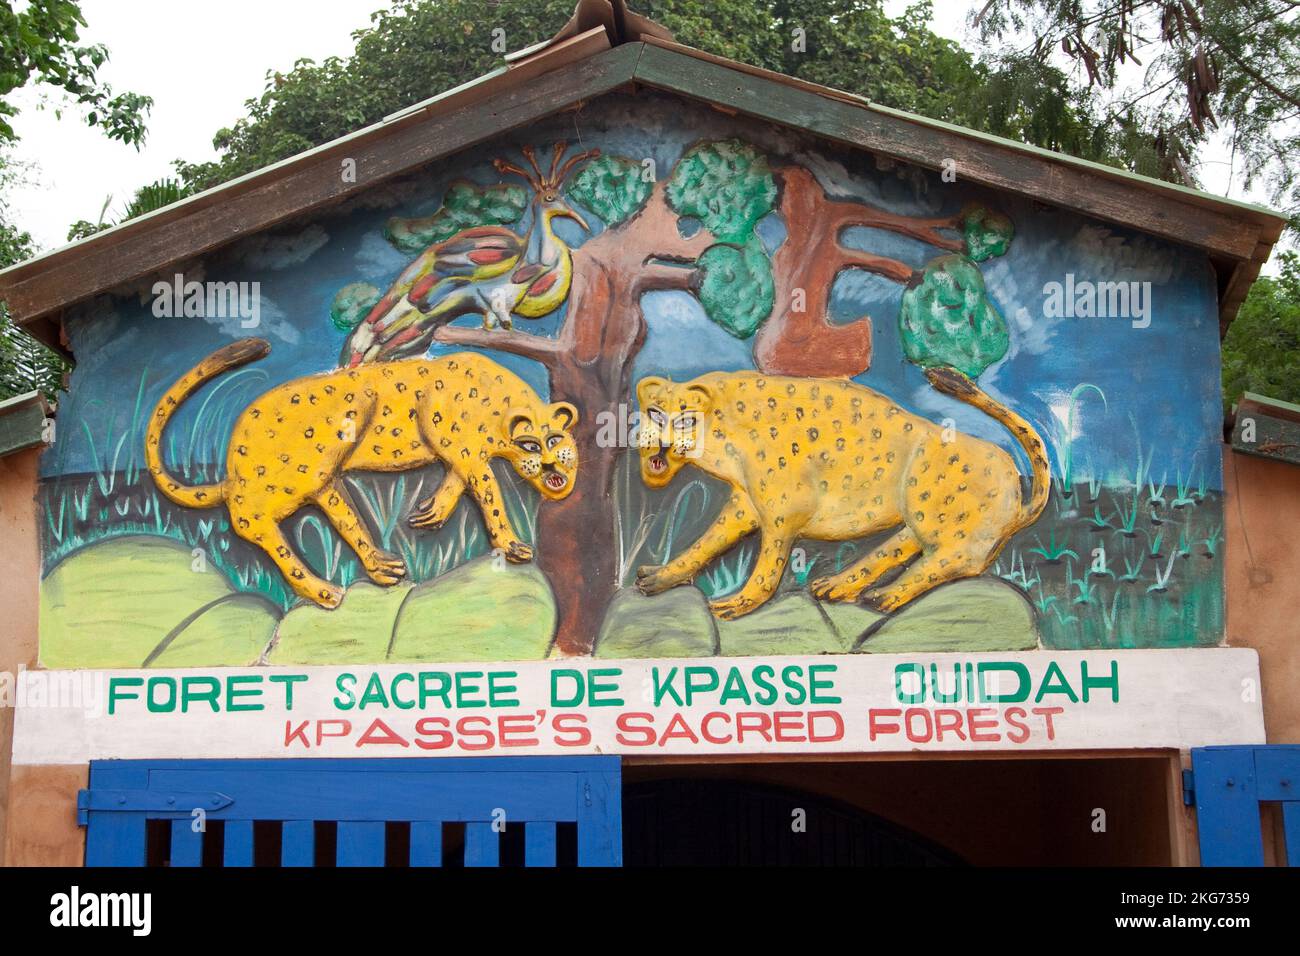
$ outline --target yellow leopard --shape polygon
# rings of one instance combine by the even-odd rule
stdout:
[[[860,598],[884,612],[895,611],[939,584],[984,573],[1013,534],[1034,521],[1045,506],[1051,483],[1044,443],[1027,422],[986,395],[966,377],[950,369],[931,369],[926,373],[935,388],[980,409],[1007,427],[1025,450],[1032,467],[1032,488],[1021,502],[1022,481],[1011,457],[994,444],[942,427],[904,409],[888,397],[848,380],[781,377],[748,372],[707,374],[681,385],[653,376],[639,381],[641,477],[648,486],[663,487],[688,463],[729,484],[733,493],[714,524],[685,552],[664,565],[638,568],[637,587],[649,595],[693,580],[707,564],[754,531],[762,536],[752,575],[739,591],[710,604],[717,617],[732,620],[756,609],[774,594],[797,538],[842,542],[898,528],[884,543],[841,572],[810,582],[817,598],[849,602]],[[891,586],[869,590],[883,575],[917,559]]]
[[[173,412],[200,386],[225,371],[264,357],[271,348],[264,339],[239,340],[210,355],[173,385],[154,408],[146,437],[146,464],[163,494],[178,505],[201,509],[226,503],[235,533],[266,551],[296,593],[328,609],[339,605],[344,591],[317,576],[293,551],[279,524],[305,505],[315,503],[358,556],[370,579],[381,585],[395,584],[407,571],[398,557],[379,549],[350,501],[341,475],[352,470],[396,472],[441,462],[446,470],[439,489],[418,504],[408,520],[415,527],[436,528],[450,516],[466,489],[481,509],[490,541],[511,562],[529,561],[533,550],[513,531],[490,461],[501,457],[546,499],[561,500],[571,493],[579,461],[571,431],[578,412],[569,402],[545,404],[525,382],[503,367],[476,353],[462,353],[439,358],[376,363],[300,378],[275,387],[252,402],[235,423],[227,452],[225,480],[214,484],[184,486],[165,469],[161,454],[163,432]]]

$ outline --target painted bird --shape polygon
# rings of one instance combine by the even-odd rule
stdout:
[[[346,340],[340,360],[346,366],[423,354],[438,328],[470,312],[484,315],[484,328],[511,328],[513,314],[529,319],[541,318],[558,308],[567,298],[573,275],[570,248],[555,234],[552,223],[557,218],[572,218],[584,231],[591,231],[586,221],[561,195],[562,184],[575,166],[600,154],[596,148],[577,154],[560,164],[568,144],[555,143],[549,174],[542,174],[530,145],[521,149],[533,172],[500,159],[493,160],[498,171],[522,176],[534,190],[531,221],[523,237],[503,225],[467,228],[442,242],[432,245],[412,261]]]

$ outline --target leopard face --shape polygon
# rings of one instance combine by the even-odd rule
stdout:
[[[511,409],[505,419],[504,456],[517,473],[544,497],[551,500],[562,500],[572,492],[578,466],[578,452],[572,429],[578,418],[576,407],[566,402]]]
[[[699,457],[705,432],[705,421],[712,408],[712,397],[707,388],[697,383],[677,385],[666,379],[648,376],[638,383],[637,392],[640,415],[638,439],[642,479],[646,485],[656,488],[666,486],[684,465]]]

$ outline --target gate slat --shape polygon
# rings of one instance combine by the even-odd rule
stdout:
[[[554,867],[556,863],[556,826],[554,822],[534,821],[525,824],[525,865],[529,867]]]
[[[494,867],[499,865],[499,840],[498,833],[492,829],[492,824],[488,822],[471,822],[466,824],[464,863],[466,867]]]
[[[582,773],[578,775],[578,809],[577,818],[578,866],[622,866],[621,781],[619,771]]]
[[[313,867],[315,855],[314,821],[291,820],[282,822],[281,865],[285,867]]]
[[[381,822],[373,822],[339,821],[337,831],[337,866],[342,867],[350,867],[383,866],[385,862],[385,824]]]
[[[223,866],[228,867],[251,867],[253,863],[253,822],[248,820],[226,820],[224,834]]]
[[[1196,748],[1192,752],[1195,781],[1195,796],[1203,866],[1262,866],[1264,862],[1260,821],[1255,783],[1254,755],[1251,748]]]
[[[202,863],[202,850],[204,833],[194,831],[191,818],[172,820],[171,825],[171,840],[170,863],[171,867],[199,867]]]
[[[146,860],[146,822],[144,814],[104,812],[91,812],[89,816],[86,855],[86,866],[144,867]]]
[[[440,867],[442,863],[442,821],[417,821],[410,824],[410,866],[415,867]]]
[[[1287,867],[1300,867],[1300,802],[1284,802],[1282,806],[1287,862]]]

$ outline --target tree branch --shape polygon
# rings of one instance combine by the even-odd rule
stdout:
[[[859,268],[885,277],[901,284],[909,283],[915,273],[911,267],[899,261],[860,250],[840,246],[842,257],[841,264],[842,268]]]
[[[957,229],[961,220],[960,214],[955,216],[928,218],[917,218],[896,214],[860,203],[836,201],[828,204],[836,233],[851,227],[878,228],[904,235],[943,249],[959,252],[965,249],[965,239],[946,236],[941,230]]]
[[[680,264],[652,260],[643,264],[633,279],[632,292],[635,297],[650,291],[687,289],[696,270],[692,262]]]
[[[570,336],[566,334],[568,324],[566,316],[565,328],[554,338],[512,330],[473,328],[461,326],[443,326],[435,332],[434,339],[442,343],[499,350],[537,361],[550,366],[557,356],[571,348]]]

